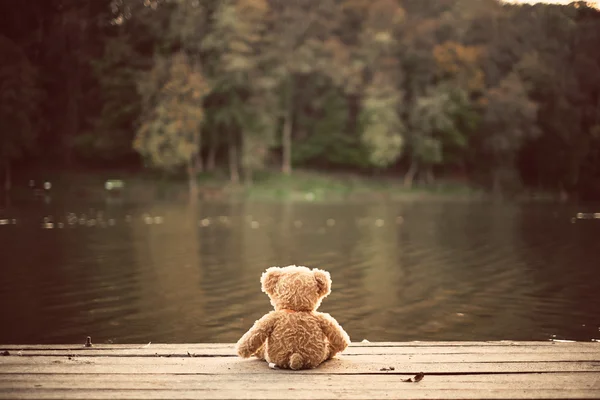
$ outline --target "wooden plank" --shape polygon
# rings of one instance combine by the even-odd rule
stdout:
[[[0,391],[0,399],[36,399],[41,400],[60,399],[69,400],[80,399],[93,400],[116,399],[200,399],[305,399],[309,400],[336,399],[347,399],[351,400],[366,399],[483,399],[565,399],[569,398],[588,399],[598,398],[599,394],[597,390],[591,389],[525,389],[516,391],[510,388],[502,389],[479,390],[467,388],[453,389],[427,389],[414,387],[391,392],[386,388],[357,390],[352,388],[340,389],[319,389],[303,387],[299,390],[288,390],[284,392],[273,390],[229,389],[225,388],[217,390],[206,389],[162,390],[114,390],[110,389],[94,390],[80,390],[76,389],[54,390],[41,389],[34,391]]]
[[[31,374],[50,373],[92,373],[99,374],[114,373],[127,374],[131,373],[142,374],[178,374],[195,373],[252,374],[264,372],[268,367],[265,362],[253,359],[245,360],[232,357],[203,357],[167,358],[127,357],[123,358],[109,357],[77,357],[70,359],[63,357],[1,357],[0,362],[0,372],[5,373]],[[389,373],[380,369],[394,367],[395,371],[409,374],[421,372],[432,373],[503,373],[526,372],[600,372],[600,361],[571,361],[561,362],[551,361],[529,362],[479,362],[474,360],[469,362],[441,362],[434,359],[427,362],[418,362],[391,356],[354,356],[334,359],[313,370],[292,372],[313,374],[324,373],[349,374],[374,373]]]
[[[280,374],[272,373],[249,375],[241,375],[232,380],[231,376],[219,375],[152,375],[146,376],[111,374],[82,376],[75,379],[69,374],[36,375],[34,380],[31,375],[0,375],[0,390],[35,389],[41,388],[50,390],[69,389],[89,390],[106,388],[126,390],[141,389],[164,389],[181,390],[201,387],[205,389],[217,390],[226,387],[242,389],[247,388],[254,390],[300,390],[308,386],[334,389],[357,388],[377,389],[385,387],[391,391],[410,389],[412,384],[427,389],[458,389],[466,387],[479,390],[492,389],[570,389],[575,388],[600,390],[599,374],[595,373],[586,373],[572,374],[566,373],[544,374],[494,374],[472,375],[427,375],[418,383],[403,382],[403,379],[412,378],[412,375],[333,375],[317,374],[310,375],[290,374],[286,375],[284,380]]]
[[[501,353],[486,353],[482,352],[466,353],[427,353],[421,354],[417,353],[395,354],[384,353],[362,354],[349,354],[343,353],[335,358],[346,360],[373,360],[383,362],[401,361],[455,363],[460,362],[541,362],[586,361],[600,361],[600,352],[575,352],[571,351],[555,352],[537,352],[533,351],[521,352],[511,352]],[[136,355],[105,352],[98,354],[65,352],[57,355],[53,352],[38,352],[34,353],[24,352],[20,354],[16,353],[12,358],[5,357],[0,359],[0,363],[26,364],[31,362],[31,357],[44,363],[44,359],[54,362],[72,358],[94,362],[128,364],[133,363],[137,364],[150,362],[155,364],[157,358],[166,358],[165,363],[184,358],[232,358],[242,360],[233,354],[219,356],[200,354],[190,352],[174,354],[169,353],[161,355],[157,353],[142,356]]]
[[[440,346],[445,347],[507,347],[511,346],[522,347],[529,347],[534,346],[563,348],[568,347],[586,347],[595,346],[600,349],[600,342],[568,342],[546,341],[484,341],[480,342],[466,341],[412,341],[408,342],[352,342],[349,348],[376,348],[383,347],[387,348],[400,347],[436,347]],[[94,344],[92,348],[97,349],[109,349],[113,350],[122,349],[142,349],[149,347],[156,349],[163,349],[176,350],[184,348],[198,348],[211,349],[234,348],[234,344],[228,343],[166,343],[134,344],[103,344]],[[83,341],[81,345],[69,344],[0,344],[0,350],[17,350],[32,349],[30,350],[51,349],[61,350],[68,349],[90,349],[83,346]]]
[[[35,356],[59,355],[112,356],[154,356],[158,355],[185,356],[189,353],[199,356],[236,356],[234,345],[194,344],[167,345],[159,344],[151,344],[149,345],[96,345],[91,348],[80,346],[57,345],[49,346],[38,345],[28,346],[0,346],[0,351],[8,351],[12,354]],[[561,354],[566,352],[579,353],[600,353],[600,343],[562,343],[558,346],[549,345],[545,342],[534,342],[526,346],[522,344],[512,345],[500,344],[496,346],[469,346],[453,344],[437,344],[433,346],[381,346],[367,345],[363,346],[354,344],[344,351],[343,355],[392,354],[436,354],[507,353],[556,353]]]
[[[471,347],[465,348],[449,346],[447,347],[435,347],[431,348],[419,347],[412,348],[396,347],[386,348],[382,347],[362,348],[348,348],[342,354],[347,356],[358,355],[378,355],[382,354],[393,355],[403,355],[410,356],[415,355],[488,354],[494,354],[498,355],[509,354],[542,354],[559,356],[566,353],[600,355],[600,346],[582,346],[569,348],[537,347]],[[224,356],[237,357],[234,348],[219,348],[215,349],[191,346],[177,349],[163,349],[150,347],[142,349],[108,349],[104,348],[84,349],[17,349],[7,350],[11,355],[30,356],[85,356],[92,357],[96,356],[117,357],[153,357],[160,356],[183,357],[191,355],[208,357],[213,356]]]

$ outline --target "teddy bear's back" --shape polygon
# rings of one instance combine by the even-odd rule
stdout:
[[[267,340],[267,354],[269,362],[273,362],[279,365],[287,365],[292,354],[296,353],[302,357],[306,368],[316,367],[319,364],[327,357],[329,350],[327,344],[328,341],[319,322],[318,312],[300,312],[278,311],[277,319],[273,329]]]

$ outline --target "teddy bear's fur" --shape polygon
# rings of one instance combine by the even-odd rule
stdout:
[[[316,311],[322,300],[331,292],[331,278],[327,271],[292,265],[283,268],[277,267],[268,268],[262,275],[261,280],[262,291],[268,295],[275,310],[263,316],[241,337],[236,346],[238,355],[246,359],[253,355],[281,368],[296,370],[314,368],[343,350],[350,344],[350,338],[336,320],[328,314]]]

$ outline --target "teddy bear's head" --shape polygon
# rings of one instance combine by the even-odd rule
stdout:
[[[273,306],[277,310],[287,309],[297,311],[312,311],[318,308],[323,298],[330,294],[331,288],[331,281],[330,274],[326,271],[314,268],[312,270],[306,267],[293,265],[285,267],[272,267],[267,269],[262,275],[261,279],[262,291],[268,295]]]

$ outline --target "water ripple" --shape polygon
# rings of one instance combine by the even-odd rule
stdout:
[[[260,290],[260,275],[268,266],[297,264],[329,270],[333,278],[333,291],[320,308],[339,320],[354,340],[440,340],[547,339],[553,336],[582,340],[598,338],[599,281],[595,278],[600,251],[595,242],[600,235],[600,227],[589,221],[570,223],[571,208],[436,202],[432,203],[327,205],[307,204],[203,204],[196,210],[169,203],[142,208],[110,209],[78,207],[74,214],[101,215],[116,222],[109,226],[72,225],[69,229],[41,229],[39,222],[46,213],[18,211],[19,224],[0,226],[2,263],[0,274],[0,319],[14,321],[9,328],[0,330],[0,343],[77,342],[92,334],[95,342],[235,342],[255,321],[271,309],[268,297]],[[66,208],[52,212],[56,221],[69,215]]]

